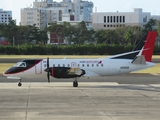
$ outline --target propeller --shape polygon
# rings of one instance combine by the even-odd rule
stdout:
[[[49,56],[47,59],[47,68],[43,71],[47,72],[47,77],[49,84],[50,82],[50,77],[49,64]]]

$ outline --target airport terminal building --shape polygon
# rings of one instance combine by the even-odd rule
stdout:
[[[115,12],[96,12],[92,13],[91,18],[92,22],[92,26],[94,30],[105,29],[114,29],[118,27],[129,26],[139,26],[144,27],[144,26],[151,18],[160,20],[160,16],[151,16],[151,13],[149,12],[143,12],[141,8],[136,8],[135,7],[134,12],[117,12],[119,11]]]
[[[0,24],[8,24],[9,23],[9,19],[12,19],[12,11],[8,11],[1,9],[0,10]]]

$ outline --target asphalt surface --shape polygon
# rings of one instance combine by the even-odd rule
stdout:
[[[4,77],[0,76],[0,120],[160,120],[160,113],[159,115],[160,108],[160,75],[138,74],[129,74],[125,75],[116,76],[112,77],[102,78],[101,77],[89,79],[80,79],[79,86],[78,88],[72,88],[72,79],[69,79],[68,82],[61,82],[65,80],[60,79],[58,83],[54,79],[50,84],[45,81],[47,80],[37,79],[24,79],[22,87],[18,87],[16,81],[9,81]],[[84,80],[86,82],[81,82]]]
[[[0,63],[16,63],[21,60],[23,59],[21,58],[11,58],[13,59],[7,58],[0,58]],[[156,63],[160,63],[160,58],[153,58],[153,62]],[[25,58],[24,57],[24,59],[25,59]],[[28,58],[27,57],[27,59],[28,59]]]

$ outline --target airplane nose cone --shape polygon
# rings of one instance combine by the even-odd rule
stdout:
[[[7,76],[7,72],[3,72],[3,76]]]
[[[16,69],[12,67],[10,68],[3,73],[4,76],[5,74],[5,76],[13,73],[16,72]]]

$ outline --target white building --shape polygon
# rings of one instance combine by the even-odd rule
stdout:
[[[102,29],[114,29],[118,27],[127,26],[139,26],[144,27],[144,26],[151,18],[155,18],[153,17],[152,17],[150,12],[143,12],[142,9],[138,8],[136,8],[135,7],[134,12],[106,12],[100,13],[102,12],[96,12],[92,14],[92,25],[93,29],[97,30]]]
[[[55,2],[52,0],[39,0],[41,1],[35,0],[33,3],[33,7],[21,9],[21,25],[31,25],[35,24],[38,28],[42,29],[46,27],[48,23],[50,23],[60,21],[64,21],[68,22],[73,21],[91,21],[91,14],[93,11],[93,3],[91,2],[79,0],[73,0],[73,2],[70,0],[64,0],[61,2]]]
[[[5,9],[5,11],[2,9],[0,9],[0,24],[8,24],[9,23],[9,19],[12,19],[12,11],[6,11]]]

